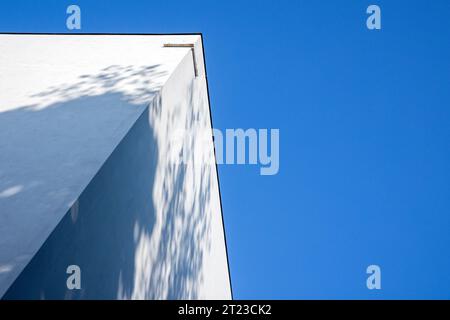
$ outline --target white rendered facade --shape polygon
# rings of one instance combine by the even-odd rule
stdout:
[[[211,130],[210,113],[201,39],[200,35],[8,35],[0,35],[0,298],[13,299],[230,299],[231,295],[217,176],[212,138],[206,145],[194,134],[204,129]],[[67,265],[78,265],[81,270],[81,289],[69,290],[66,285]],[[181,129],[190,132],[180,143],[174,143],[173,135]],[[171,155],[186,154],[188,161],[181,165]],[[200,165],[193,162],[194,152],[204,160]]]

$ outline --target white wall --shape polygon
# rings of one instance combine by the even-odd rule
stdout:
[[[5,298],[231,298],[216,172],[210,161],[180,165],[170,156],[182,150],[208,160],[213,156],[212,141],[206,144],[194,134],[210,130],[209,111],[201,50],[201,41],[199,36],[2,36],[0,40],[0,92],[7,92],[0,97],[0,296],[12,285]],[[65,289],[65,265],[79,263],[82,270],[82,290],[74,292]],[[193,72],[192,51],[188,48],[163,48],[162,43],[196,42],[196,58],[201,71],[196,79]],[[180,143],[174,143],[173,134],[185,127],[192,132]]]

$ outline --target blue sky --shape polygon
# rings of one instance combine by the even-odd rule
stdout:
[[[0,2],[0,32],[65,32],[66,9],[69,4],[78,4],[82,11],[82,32],[158,33],[203,32],[214,126],[218,128],[280,128],[280,172],[274,176],[260,176],[258,166],[221,165],[219,171],[234,298],[260,298],[450,298],[450,2],[445,0],[423,1],[342,1],[71,1],[17,1]],[[366,7],[371,4],[380,5],[382,14],[382,30],[372,32],[366,28]],[[382,271],[382,290],[366,289],[366,266],[378,264]]]

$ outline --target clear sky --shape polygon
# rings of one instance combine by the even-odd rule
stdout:
[[[82,11],[82,32],[158,33],[203,32],[214,126],[218,128],[280,128],[280,172],[274,176],[260,176],[258,166],[220,165],[219,170],[234,298],[450,298],[450,1],[353,0],[265,1],[105,1],[30,1],[17,0],[0,2],[0,32],[67,32],[65,10],[69,4],[78,4]],[[366,28],[366,8],[371,4],[380,5],[382,14],[382,30],[371,31]],[[366,289],[366,267],[372,264],[380,265],[382,273],[382,290]]]

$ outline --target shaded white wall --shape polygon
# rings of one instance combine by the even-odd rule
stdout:
[[[210,161],[180,165],[169,155],[196,150],[196,156],[208,160],[213,157],[212,140],[206,144],[194,134],[211,128],[199,36],[0,36],[0,91],[9,92],[0,99],[0,295],[13,283],[5,298],[231,298],[215,165]],[[65,288],[65,265],[78,263],[82,269],[82,291],[70,291]],[[195,78],[191,50],[187,48],[162,48],[162,43],[195,42],[200,74]],[[190,129],[182,142],[173,143],[173,134],[181,128]]]

